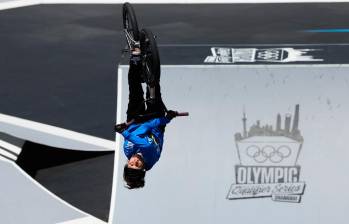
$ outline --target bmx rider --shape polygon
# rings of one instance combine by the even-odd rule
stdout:
[[[140,48],[134,48],[131,52],[129,72],[128,74],[129,94],[129,99],[127,113],[127,122],[132,124],[121,123],[115,126],[115,131],[121,134],[124,138],[124,142],[123,146],[124,152],[128,160],[124,167],[123,177],[127,188],[131,189],[144,187],[145,183],[145,177],[146,171],[150,170],[159,159],[162,151],[164,140],[164,133],[166,125],[177,115],[177,112],[170,110],[166,112],[162,102],[159,82],[158,81],[155,87],[155,100],[145,101],[144,96],[144,92],[142,86],[142,70]],[[148,114],[156,114],[156,116],[151,116],[140,118],[140,115],[145,115]],[[148,100],[149,91],[145,92]]]

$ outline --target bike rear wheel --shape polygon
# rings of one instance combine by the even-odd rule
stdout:
[[[154,87],[156,84],[160,82],[160,61],[159,54],[155,38],[152,32],[148,29],[142,29],[140,33],[140,42],[141,50],[143,58],[142,61],[143,71],[145,76],[146,82],[150,87]]]
[[[137,20],[136,17],[134,10],[131,4],[127,2],[123,4],[122,12],[123,18],[123,26],[126,36],[127,41],[130,48],[132,48],[135,43],[139,41],[140,37]]]

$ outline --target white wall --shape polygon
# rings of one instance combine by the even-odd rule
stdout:
[[[111,224],[129,224],[129,216],[142,217],[142,223],[161,224],[198,223],[202,224],[223,223],[260,224],[330,224],[348,224],[347,212],[349,207],[349,179],[347,173],[349,166],[348,134],[349,130],[348,122],[349,104],[347,97],[349,93],[349,67],[344,65],[269,65],[234,65],[162,66],[161,86],[163,91],[162,95],[168,107],[175,110],[188,111],[191,116],[176,118],[166,127],[164,146],[160,160],[146,175],[146,186],[138,190],[128,190],[123,186],[122,173],[126,158],[123,152],[116,151],[114,175],[119,175],[114,177]],[[300,105],[299,120],[299,129],[304,141],[299,151],[292,149],[292,153],[298,153],[298,160],[294,161],[300,168],[299,183],[305,183],[306,187],[300,203],[276,202],[271,197],[259,198],[261,191],[252,193],[257,184],[238,186],[244,188],[244,196],[251,195],[255,198],[230,200],[226,198],[232,186],[236,187],[236,165],[247,166],[255,166],[255,162],[244,162],[241,157],[242,151],[236,144],[233,134],[243,131],[243,110],[247,117],[247,128],[251,127],[259,119],[262,125],[266,124],[275,126],[278,112],[285,121],[285,114],[291,114],[293,120],[296,103]],[[128,98],[127,77],[128,67],[122,65],[118,77],[121,87],[118,91],[118,121],[125,121]],[[251,144],[274,144],[278,138],[270,139],[266,136]],[[267,162],[258,162],[262,169],[269,169]],[[286,165],[286,160],[274,163],[274,167]],[[120,145],[124,141],[117,135]]]

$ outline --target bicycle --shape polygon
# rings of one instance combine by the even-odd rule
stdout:
[[[145,83],[149,92],[144,102],[154,102],[160,100],[163,108],[166,113],[169,111],[161,99],[156,99],[155,92],[156,84],[160,83],[160,75],[161,71],[160,66],[160,60],[159,53],[156,41],[156,37],[151,30],[144,28],[139,31],[138,24],[135,12],[131,4],[127,2],[123,4],[122,10],[123,22],[123,27],[126,39],[128,49],[126,50],[130,52],[136,48],[140,48],[142,70],[141,75],[142,82]],[[147,114],[139,115],[139,120],[143,120],[149,118],[158,116],[156,113],[149,113]],[[189,113],[185,112],[176,112],[176,116],[189,116]],[[130,122],[126,123],[128,126],[137,121],[131,120]]]

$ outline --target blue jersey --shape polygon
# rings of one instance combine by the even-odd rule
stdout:
[[[159,159],[161,154],[163,144],[164,132],[163,127],[171,121],[165,117],[159,117],[161,118],[156,118],[143,123],[139,123],[130,125],[122,134],[125,139],[123,149],[124,147],[124,153],[129,160],[134,154],[138,153],[142,154],[145,164],[145,169],[150,170],[153,166]]]

